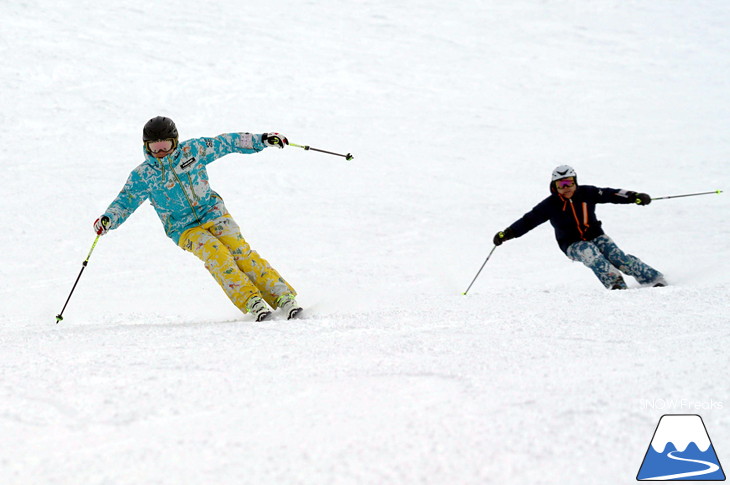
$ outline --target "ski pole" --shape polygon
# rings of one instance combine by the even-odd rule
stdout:
[[[484,267],[494,251],[496,249],[497,245],[495,245],[492,249],[482,265],[476,275],[472,281],[469,286],[463,294],[463,295],[467,295],[468,292],[478,277]]]
[[[674,198],[684,197],[695,196],[710,194],[719,194],[723,192],[722,190],[714,190],[716,191],[712,191],[697,193],[687,194],[668,196],[653,198],[651,200],[669,199]]]
[[[60,313],[56,317],[56,324],[63,320],[63,316],[62,315],[72,295],[83,272],[87,265],[91,255],[101,235],[97,235],[85,260],[83,261],[81,270],[78,275],[70,293]]]
[[[343,157],[348,161],[353,159],[354,158],[352,154],[348,153],[345,155],[328,151],[323,150],[311,147],[307,145],[300,145],[293,143],[290,142],[289,145],[292,146],[304,149],[305,150],[310,150],[329,154]]]

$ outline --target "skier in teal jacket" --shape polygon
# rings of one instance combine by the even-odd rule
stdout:
[[[269,147],[284,148],[288,143],[287,138],[277,133],[229,133],[210,138],[197,138],[179,142],[177,128],[171,119],[159,116],[148,121],[143,130],[145,161],[134,169],[119,194],[94,224],[95,231],[101,235],[120,226],[145,200],[149,199],[161,221],[166,233],[177,245],[199,257],[235,305],[245,313],[252,313],[258,322],[272,314],[269,307],[282,308],[288,318],[292,318],[302,310],[295,300],[296,292],[268,263],[252,250],[241,235],[239,227],[227,211],[221,196],[211,189],[206,166],[221,157],[233,153],[252,154]]]

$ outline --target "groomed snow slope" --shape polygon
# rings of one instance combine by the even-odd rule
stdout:
[[[491,238],[546,196],[550,171],[560,163],[573,164],[582,183],[643,191],[660,196],[729,188],[730,4],[710,1],[641,2],[605,1],[306,2],[276,1],[250,6],[231,1],[123,2],[29,1],[0,4],[0,62],[3,230],[0,234],[0,484],[253,484],[274,483],[581,484],[632,483],[662,413],[701,413],[721,462],[730,462],[730,395],[728,391],[730,204],[727,194],[658,201],[647,207],[606,205],[597,209],[606,230],[622,247],[665,273],[671,287],[607,292],[584,266],[566,260],[546,225],[497,249],[467,297],[462,294],[492,247]],[[174,118],[184,139],[233,131],[279,131],[297,143],[355,155],[354,161],[292,148],[226,157],[209,167],[213,188],[222,194],[248,241],[297,288],[306,319],[255,324],[231,305],[197,259],[171,244],[148,203],[99,243],[59,325],[54,323],[93,240],[92,225],[141,159],[141,127],[158,113]]]

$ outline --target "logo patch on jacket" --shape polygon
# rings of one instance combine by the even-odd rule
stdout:
[[[189,168],[195,163],[196,159],[197,158],[193,157],[191,158],[183,161],[179,166],[179,167],[181,171],[185,171]]]
[[[242,133],[240,138],[239,145],[242,148],[252,149],[253,147],[253,138],[252,134],[248,133]]]

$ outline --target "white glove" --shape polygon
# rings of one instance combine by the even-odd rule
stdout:
[[[266,147],[277,147],[283,149],[285,145],[289,145],[288,139],[284,135],[277,133],[264,133],[262,136],[262,141]]]
[[[101,216],[97,218],[93,225],[95,231],[97,235],[102,235],[106,234],[109,230],[110,223],[110,219],[106,216]]]

